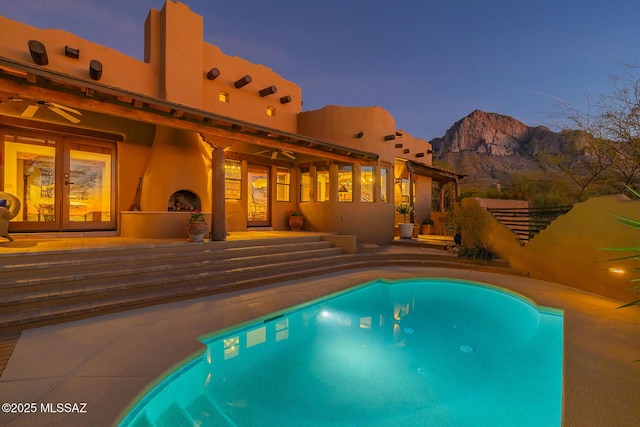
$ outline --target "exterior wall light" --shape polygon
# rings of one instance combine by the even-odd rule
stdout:
[[[38,65],[44,66],[48,64],[48,56],[44,44],[39,41],[35,40],[29,40],[28,43],[29,50],[33,61]]]
[[[220,76],[220,72],[219,69],[215,68],[211,68],[208,72],[207,75],[207,79],[212,80],[213,80]]]
[[[364,132],[360,131],[362,132],[359,132],[356,134],[355,135],[356,138],[362,138],[364,136]]]
[[[425,153],[419,152],[420,153],[416,153],[416,157],[420,158],[425,156]]]
[[[65,46],[65,50],[64,52],[67,57],[75,59],[79,59],[80,52],[79,49],[74,48],[67,46]]]
[[[261,97],[265,97],[269,95],[274,94],[277,92],[277,87],[274,85],[270,86],[269,86],[260,90],[259,93]]]
[[[103,68],[101,62],[97,60],[92,60],[90,61],[89,74],[92,80],[100,80],[102,75]]]
[[[405,149],[404,148],[403,153],[406,154],[410,153],[410,149]]]
[[[236,88],[241,88],[252,82],[252,79],[250,75],[245,75],[245,76],[233,83]]]
[[[384,140],[386,141],[395,140],[396,136],[395,134],[390,134],[392,135],[388,135],[384,136]]]
[[[287,95],[280,98],[280,102],[281,104],[285,104],[291,102],[291,96]]]

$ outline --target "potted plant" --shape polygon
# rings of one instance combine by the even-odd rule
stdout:
[[[407,203],[403,203],[395,206],[395,208],[398,213],[402,214],[404,219],[404,223],[397,224],[400,230],[400,237],[404,239],[405,238],[411,239],[413,234],[414,224],[407,222],[407,216],[413,212],[413,207]]]
[[[196,210],[192,212],[187,223],[187,231],[190,241],[196,242],[200,242],[204,241],[204,237],[208,231],[208,227],[203,214],[200,210]]]
[[[422,225],[421,234],[425,235],[426,234],[435,234],[435,224],[433,220],[431,219],[427,219],[423,220]]]
[[[304,217],[302,212],[298,210],[290,210],[289,213],[289,225],[291,230],[294,231],[300,231],[304,223]]]

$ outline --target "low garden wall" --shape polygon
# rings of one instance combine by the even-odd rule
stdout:
[[[521,243],[513,233],[500,223],[473,198],[464,199],[461,204],[462,239],[464,245],[481,245],[509,262],[512,268],[528,273],[530,277],[558,283],[624,301],[636,300],[638,296],[632,289],[632,279],[640,276],[628,269],[640,266],[640,260],[609,261],[632,254],[628,252],[610,252],[602,248],[626,248],[640,245],[640,231],[619,223],[614,214],[640,220],[640,201],[630,199],[623,195],[593,197],[585,202],[575,204],[569,212],[559,217],[526,244]]]

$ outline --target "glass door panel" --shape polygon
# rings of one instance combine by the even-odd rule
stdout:
[[[0,165],[2,190],[15,196],[21,201],[21,209],[17,216],[12,219],[11,229],[15,232],[82,230],[103,230],[116,228],[115,201],[114,189],[115,179],[115,146],[106,141],[78,139],[70,136],[49,136],[23,131],[16,131],[0,129],[0,148],[3,161]]]
[[[65,156],[68,160],[65,169],[63,186],[64,190],[64,228],[77,230],[89,228],[94,229],[110,228],[115,222],[113,211],[113,204],[114,200],[112,188],[113,175],[113,164],[112,147],[71,142],[66,144],[66,152]]]
[[[10,134],[6,134],[4,138],[4,171],[3,175],[4,191],[15,196],[20,200],[21,208],[17,216],[11,221],[15,223],[14,229],[55,230],[55,223],[57,219],[56,174],[56,140],[50,139]]]
[[[248,167],[248,226],[269,226],[269,168],[264,166],[250,165]]]

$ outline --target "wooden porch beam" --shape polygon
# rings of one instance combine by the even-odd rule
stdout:
[[[115,96],[111,99],[105,98],[78,96],[72,93],[59,91],[44,87],[16,81],[12,79],[1,79],[4,92],[11,93],[15,96],[35,99],[52,100],[70,107],[147,123],[166,126],[201,133],[205,133],[229,140],[245,142],[269,148],[285,150],[333,160],[338,162],[351,163],[357,161],[363,164],[376,164],[378,159],[358,159],[345,154],[339,154],[331,147],[307,141],[301,141],[305,146],[283,141],[276,138],[253,135],[244,129],[244,132],[221,128],[212,120],[210,124],[205,118],[199,119],[192,118],[185,114],[181,118],[171,114],[171,110],[166,111],[154,110],[146,103],[141,104],[135,100],[131,103],[120,103]],[[313,146],[319,147],[315,149],[309,148]],[[139,105],[143,108],[134,108]]]

